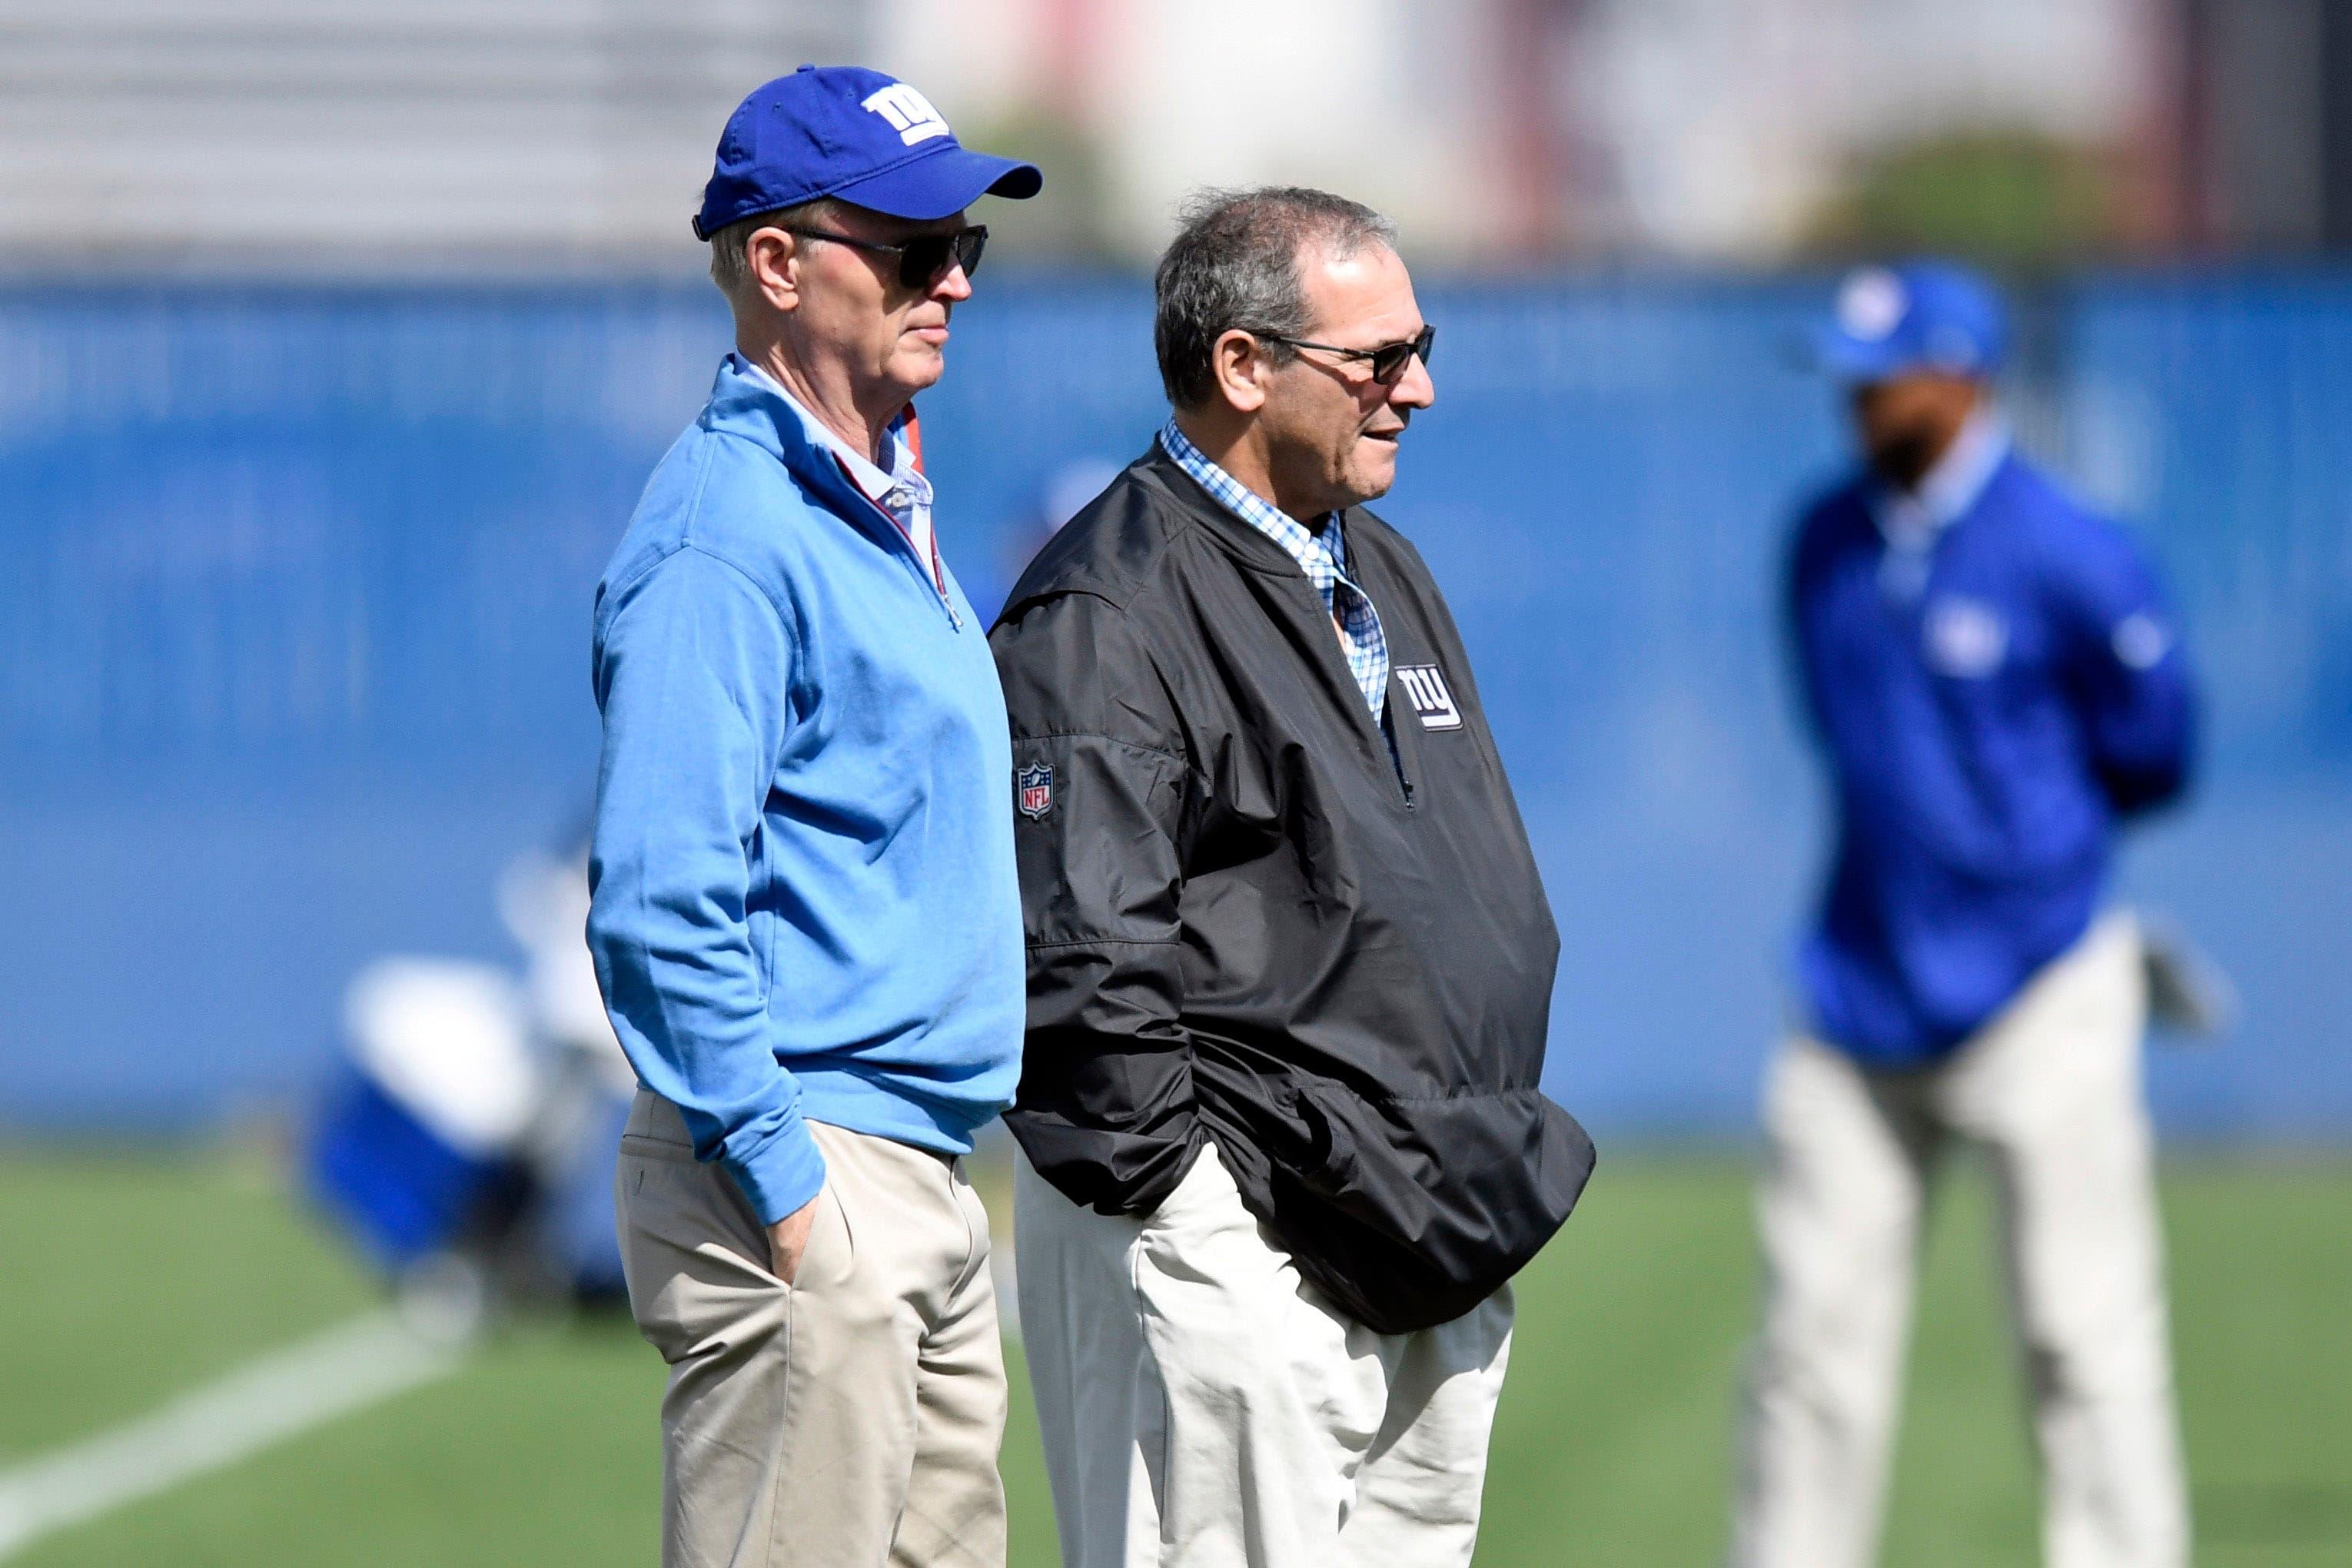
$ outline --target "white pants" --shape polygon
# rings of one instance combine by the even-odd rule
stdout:
[[[2105,920],[1948,1059],[1920,1072],[1873,1072],[1817,1040],[1790,1040],[1772,1068],[1766,1096],[1767,1162],[1759,1206],[1766,1276],[1765,1316],[1748,1386],[1732,1562],[1743,1568],[1858,1568],[1874,1560],[1887,1457],[1893,1436],[1924,1199],[1945,1146],[1958,1138],[1982,1146],[1994,1172],[2013,1317],[2030,1390],[2042,1478],[2044,1562],[2052,1568],[2174,1568],[2187,1560],[2188,1522],[2175,1422],[2149,1131],[2141,1099],[2140,1050],[2145,1005],[2137,931],[2126,915]]]
[[[1382,1335],[1346,1319],[1325,1300],[1244,1205],[1230,1173],[1211,1145],[1157,1213],[1144,1218],[1108,1216],[1070,1203],[1022,1160],[1016,1176],[1017,1288],[1066,1568],[1454,1568],[1472,1560],[1492,1418],[1506,1369],[1513,1310],[1508,1286],[1460,1319],[1418,1333]]]

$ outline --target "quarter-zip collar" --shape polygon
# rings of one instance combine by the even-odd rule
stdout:
[[[919,452],[908,435],[914,427],[911,405],[884,431],[882,447],[889,465],[887,469],[848,444],[761,366],[736,357],[747,373],[782,397],[801,420],[809,439],[831,450],[860,493],[890,514],[914,544],[919,556],[929,560],[937,553],[932,523],[933,489],[921,468]]]
[[[921,470],[917,421],[911,405],[886,431],[886,449],[893,467],[887,471],[841,440],[772,377],[738,353],[730,353],[720,365],[706,418],[711,428],[748,439],[776,456],[803,489],[904,561],[931,588],[953,626],[963,626],[930,521],[935,492]]]

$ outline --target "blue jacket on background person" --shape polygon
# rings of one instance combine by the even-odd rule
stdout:
[[[596,594],[593,679],[606,733],[593,841],[589,940],[618,1037],[646,1088],[678,1106],[700,1159],[716,1159],[741,1185],[764,1226],[805,1205],[824,1185],[825,1163],[803,1118],[951,1154],[969,1152],[973,1131],[1011,1104],[1018,1076],[1025,1004],[1022,920],[1012,840],[1010,728],[984,627],[951,576],[851,482],[839,459],[776,384],[730,354],[703,413],[657,466]]]
[[[1806,705],[1832,773],[1839,823],[1836,854],[1818,921],[1800,956],[1801,981],[1815,1033],[1872,1065],[1905,1068],[1934,1060],[1969,1036],[2087,931],[2103,893],[2116,823],[2174,798],[2189,777],[2194,725],[2192,682],[2174,617],[2148,562],[2123,530],[2084,510],[2018,454],[1991,415],[1981,411],[1913,498],[1895,498],[1865,473],[1811,506],[1798,530],[1789,583],[1792,629]]]

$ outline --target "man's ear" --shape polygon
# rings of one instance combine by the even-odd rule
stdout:
[[[746,272],[752,292],[772,309],[788,312],[798,308],[799,299],[798,280],[800,243],[797,237],[779,228],[761,228],[754,231],[745,242]]]
[[[1265,378],[1270,368],[1262,348],[1249,333],[1234,328],[1221,334],[1211,348],[1211,371],[1218,395],[1238,413],[1255,413],[1264,405],[1266,395]]]

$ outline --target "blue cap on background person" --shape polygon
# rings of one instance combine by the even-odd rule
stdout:
[[[701,240],[741,219],[827,196],[910,221],[950,216],[984,194],[1025,199],[1042,189],[1042,173],[1032,163],[967,151],[959,143],[942,117],[919,90],[886,74],[861,68],[804,66],[793,74],[770,81],[751,93],[731,115],[719,142],[715,169],[692,226]]]
[[[1920,259],[1894,267],[1868,267],[1851,273],[1841,285],[1832,321],[1818,330],[1813,345],[1815,361],[1824,372],[1847,384],[1868,384],[1921,371],[1983,377],[1998,369],[2006,344],[2005,312],[1997,290],[1982,275],[1955,263]]]

